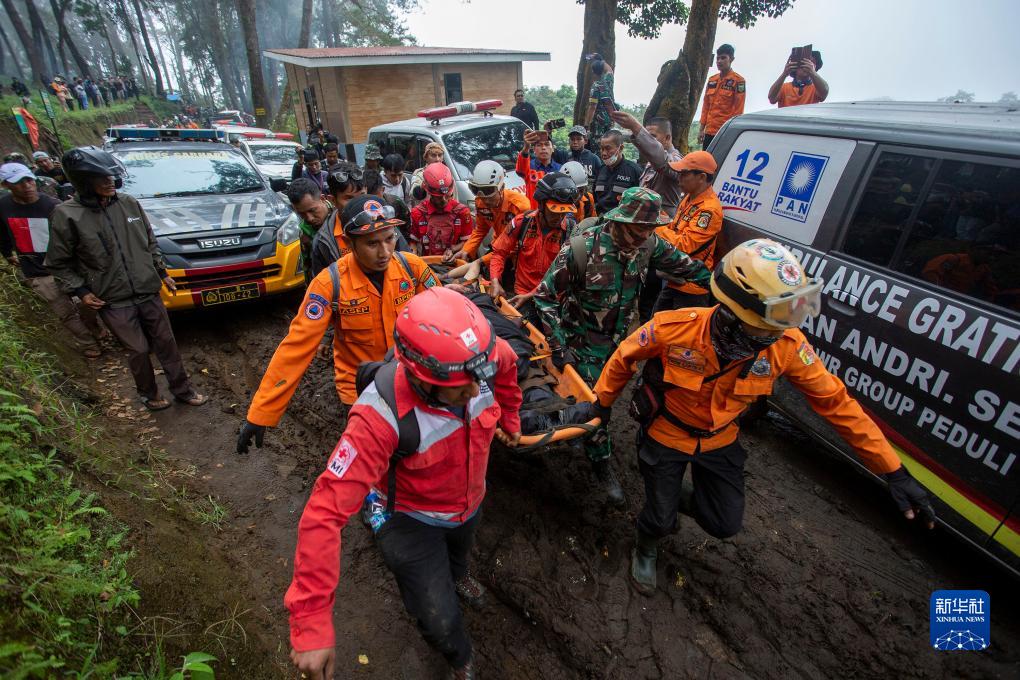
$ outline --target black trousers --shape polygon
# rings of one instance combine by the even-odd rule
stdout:
[[[681,498],[681,484],[688,465],[692,468],[693,492],[691,514],[704,531],[716,538],[728,538],[741,530],[745,503],[743,471],[747,453],[737,442],[717,450],[689,455],[664,446],[643,435],[639,442],[639,468],[645,485],[645,502],[637,520],[637,528],[641,533],[655,537],[663,537],[675,531]]]
[[[709,296],[707,293],[701,294],[695,294],[682,292],[668,286],[664,286],[659,294],[652,311],[652,314],[664,311],[672,310],[689,307],[706,307],[710,305]]]
[[[653,266],[649,265],[648,271],[638,300],[639,322],[642,324],[646,323],[651,317],[656,303],[663,287],[663,280],[658,276],[657,272]]]
[[[149,351],[156,355],[163,369],[173,395],[181,399],[189,399],[195,394],[181,358],[165,306],[158,295],[150,300],[125,307],[112,308],[104,307],[99,310],[99,315],[116,338],[129,352],[128,363],[139,395],[152,401],[160,396]]]
[[[405,608],[415,620],[426,642],[442,654],[453,668],[460,668],[470,660],[472,655],[472,643],[465,629],[454,583],[468,574],[468,559],[481,513],[480,509],[471,519],[454,529],[432,526],[399,512],[394,514],[377,533],[376,539],[386,564],[396,578]]]

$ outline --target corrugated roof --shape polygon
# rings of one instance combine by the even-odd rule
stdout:
[[[517,54],[522,55],[534,54],[528,51],[470,48],[408,46],[376,46],[374,47],[316,48],[294,49],[267,49],[266,52],[298,57],[313,58],[387,57],[402,56],[475,55],[510,55]]]
[[[551,53],[478,48],[431,47],[415,46],[377,46],[371,47],[316,48],[296,49],[265,49],[262,54],[268,58],[310,68],[403,64],[470,63],[508,63],[528,61],[550,61]]]

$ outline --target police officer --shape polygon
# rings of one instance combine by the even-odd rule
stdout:
[[[397,365],[392,373],[380,368],[352,408],[347,426],[323,473],[316,482],[299,522],[294,575],[284,601],[290,613],[291,659],[312,680],[334,678],[335,654],[332,603],[340,572],[341,531],[368,493],[378,499],[371,522],[382,558],[395,577],[407,612],[414,618],[426,642],[444,656],[455,680],[474,678],[473,649],[458,605],[458,595],[470,602],[479,602],[485,589],[468,572],[468,559],[480,518],[490,446],[498,424],[507,434],[500,439],[513,446],[520,437],[519,407],[522,401],[513,349],[495,334],[480,310],[463,295],[436,287],[417,296],[400,312],[394,324]],[[415,465],[393,458],[412,419],[417,441],[410,441]],[[383,479],[389,479],[385,489],[372,488]]]
[[[334,374],[338,395],[343,406],[355,402],[355,373],[360,362],[381,360],[392,344],[393,325],[397,314],[415,294],[439,284],[429,267],[417,256],[396,252],[398,220],[388,217],[384,205],[376,197],[364,195],[349,201],[341,215],[345,239],[351,251],[315,276],[285,338],[278,347],[253,398],[237,442],[237,452],[246,453],[253,437],[260,448],[266,427],[276,427],[329,326],[334,328],[333,348]]]
[[[557,256],[539,286],[535,302],[544,324],[554,364],[560,369],[569,363],[591,385],[595,383],[613,349],[625,338],[636,316],[637,301],[649,263],[667,275],[679,280],[694,279],[707,282],[710,274],[701,263],[693,260],[656,235],[655,228],[669,219],[661,210],[661,198],[649,189],[634,187],[625,191],[619,207],[596,220],[585,220]],[[611,450],[608,428],[602,426],[585,444],[585,449],[596,475],[603,484],[610,500],[621,505],[624,501],[622,489],[608,464]]]
[[[745,502],[743,471],[746,453],[737,440],[739,415],[758,397],[771,394],[777,379],[782,375],[805,396],[812,409],[826,420],[852,446],[868,470],[884,477],[900,510],[911,520],[920,512],[931,529],[936,518],[925,491],[909,474],[884,436],[839,379],[828,372],[798,327],[807,318],[819,314],[823,281],[809,278],[795,256],[775,241],[759,239],[742,243],[725,256],[711,278],[711,290],[721,304],[711,308],[690,308],[661,312],[622,343],[610,359],[594,389],[601,409],[609,409],[632,376],[639,361],[645,360],[644,385],[634,405],[642,423],[638,465],[645,482],[646,500],[638,519],[631,575],[640,592],[650,593],[656,586],[657,540],[675,530],[678,510],[693,517],[702,529],[716,538],[731,537],[741,529]],[[658,412],[640,397],[647,388],[656,394],[662,407]],[[693,486],[682,485],[686,467],[692,466]]]

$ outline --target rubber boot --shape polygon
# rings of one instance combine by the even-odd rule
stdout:
[[[625,496],[621,485],[615,474],[609,464],[609,459],[606,459],[598,461],[594,461],[590,464],[596,477],[602,486],[610,503],[618,507],[625,505]]]
[[[642,595],[650,595],[654,593],[657,585],[656,568],[658,539],[637,531],[636,535],[635,546],[632,552],[631,575],[634,586]]]
[[[469,574],[455,582],[455,588],[458,596],[474,609],[480,609],[484,607],[485,601],[486,589],[482,584]]]

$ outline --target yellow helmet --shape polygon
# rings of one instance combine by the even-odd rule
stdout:
[[[753,239],[737,246],[728,253],[717,266],[711,280],[711,288],[715,297],[743,321],[754,327],[769,330],[781,330],[798,327],[808,316],[818,316],[821,306],[822,280],[809,278],[797,258],[781,244],[767,239]]]

